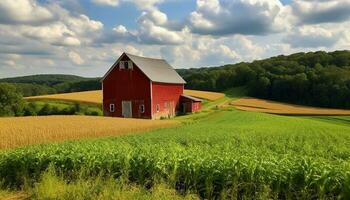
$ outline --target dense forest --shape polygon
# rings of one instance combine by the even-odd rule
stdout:
[[[282,55],[249,63],[241,63],[216,67],[193,69],[185,69],[177,70],[180,74],[187,82],[186,87],[192,89],[219,91],[224,91],[230,88],[240,86],[245,86],[249,95],[256,97],[300,104],[310,105],[323,107],[350,108],[350,51],[337,51],[328,53],[321,51],[316,52],[304,53],[298,53],[287,56]]]
[[[100,78],[87,78],[78,76],[70,75],[63,75],[49,74],[47,75],[35,75],[19,77],[12,78],[8,78],[0,79],[0,82],[5,82],[10,84],[16,87],[17,91],[21,92],[23,96],[33,96],[47,94],[61,93],[72,92],[93,90],[97,90],[101,89]]]
[[[244,62],[235,64],[215,67],[184,69],[178,69],[179,74],[187,81],[186,88],[193,89],[215,91],[224,91],[234,87],[245,86],[249,95],[256,97],[294,103],[324,107],[345,108],[350,108],[350,51],[341,51],[329,52],[317,51],[319,52],[302,53],[298,53],[286,56],[282,55],[249,63]],[[24,96],[81,91],[101,89],[100,78],[87,78],[69,75],[35,75],[30,76],[2,79],[0,81],[9,83],[15,86]]]

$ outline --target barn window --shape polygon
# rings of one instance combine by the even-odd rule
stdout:
[[[156,111],[159,112],[160,110],[160,105],[158,103],[156,106]]]
[[[144,104],[141,104],[140,107],[140,113],[144,113],[145,112],[145,108]]]
[[[109,106],[110,112],[115,112],[115,104],[110,104]]]
[[[125,62],[124,61],[120,61],[119,65],[120,69],[125,69],[125,64],[124,66]]]
[[[129,62],[125,61],[124,62],[124,67],[125,69],[129,69]]]
[[[128,61],[128,67],[129,69],[133,69],[133,65],[132,61]]]
[[[133,69],[133,65],[132,61],[120,61],[119,65],[120,69]]]

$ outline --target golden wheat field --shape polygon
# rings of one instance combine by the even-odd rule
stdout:
[[[46,95],[38,96],[26,97],[25,99],[29,100],[33,99],[38,100],[43,100],[41,99],[48,100],[60,100],[67,101],[80,102],[96,104],[101,104],[102,102],[102,91],[100,90],[96,90],[94,91],[86,91],[82,92],[66,93],[58,94]]]
[[[70,93],[57,94],[49,95],[44,95],[40,96],[26,97],[25,99],[31,100],[35,99],[36,100],[61,100],[65,101],[82,102],[96,104],[101,104],[102,102],[102,91],[100,90],[97,90],[93,91],[78,92]],[[210,92],[193,90],[185,90],[184,92],[185,94],[203,99],[206,99],[212,101],[216,100],[225,96],[223,93]]]
[[[113,118],[102,117],[82,116],[37,116],[33,117],[12,117],[0,118],[0,149],[6,149],[33,144],[46,143],[58,141],[70,140],[106,136],[113,136],[120,135],[159,128],[169,127],[178,125],[179,122],[172,120],[151,120],[135,119]]]
[[[214,101],[224,97],[225,95],[224,93],[212,92],[205,91],[193,90],[184,90],[184,93],[187,95],[195,97],[212,101]]]
[[[234,101],[229,104],[233,105],[236,108],[240,110],[262,112],[274,114],[291,115],[350,115],[350,110],[336,109],[332,109],[320,108],[304,106],[289,104],[266,100],[259,99],[255,98],[250,98],[242,98]]]

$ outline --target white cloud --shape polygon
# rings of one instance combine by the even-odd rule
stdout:
[[[152,10],[156,9],[156,4],[162,3],[164,1],[162,0],[91,0],[94,4],[107,6],[111,6],[115,7],[120,5],[121,2],[128,2],[132,3],[141,10]]]
[[[121,25],[116,26],[118,27],[113,28],[113,32],[114,31],[119,34],[124,34],[128,33],[128,31],[125,26]]]
[[[279,0],[233,0],[229,1],[225,0],[197,0],[197,7],[195,11],[191,13],[189,20],[189,24],[193,32],[200,34],[217,35],[241,34],[256,35],[260,35],[283,30],[287,24],[284,21],[282,17],[286,9]]]
[[[36,1],[32,0],[23,0],[19,1],[11,0],[1,0],[0,3],[0,23],[7,24],[38,24],[50,21],[54,19],[54,15],[46,8],[37,3]]]
[[[19,28],[21,32],[24,36],[42,41],[47,42],[54,45],[73,46],[77,46],[81,44],[80,40],[76,37],[76,33],[68,29],[68,27],[64,24],[60,22],[56,22],[58,23],[51,24],[47,26],[23,26]]]
[[[70,51],[68,54],[69,59],[75,64],[80,65],[84,63],[84,61],[78,53],[74,51]]]
[[[153,57],[163,57],[176,67],[197,67],[212,66],[264,58],[280,54],[294,53],[300,51],[350,49],[350,21],[348,17],[349,13],[343,11],[349,8],[348,4],[349,0],[294,0],[292,5],[282,5],[279,0],[198,0],[194,11],[183,16],[183,20],[174,20],[173,15],[168,15],[159,5],[169,0],[95,0],[94,4],[113,6],[117,13],[121,4],[133,4],[140,11],[140,15],[136,20],[136,27],[131,29],[127,22],[118,24],[112,28],[106,29],[102,23],[88,16],[79,1],[72,7],[68,6],[60,1],[53,1],[23,0],[23,5],[16,4],[20,1],[10,1],[0,1],[0,66],[1,76],[42,73],[69,73],[96,76],[101,76],[122,52]],[[19,9],[23,14],[19,12],[13,13],[13,9]],[[187,0],[182,0],[175,3],[187,3]],[[25,70],[17,70],[25,66]],[[112,23],[118,22],[112,19]]]
[[[295,28],[292,32],[288,34],[284,40],[284,41],[288,43],[293,47],[298,48],[302,47],[306,48],[327,47],[331,47],[335,45],[339,40],[342,36],[342,34],[336,29],[326,29],[326,28],[319,25],[317,26],[304,26],[297,28]]]
[[[92,0],[92,2],[99,5],[114,6],[118,6],[120,2],[118,1],[120,0]]]
[[[309,0],[294,0],[292,4],[292,10],[294,15],[296,19],[299,24],[314,24],[334,22],[342,22],[348,20],[350,17],[350,1],[348,0]]]
[[[140,28],[137,35],[140,41],[140,42],[148,44],[164,44],[162,45],[168,44],[172,44],[170,45],[176,44],[180,44],[183,42],[183,38],[180,32],[172,31],[164,27],[155,25],[152,21],[146,20],[140,22]]]

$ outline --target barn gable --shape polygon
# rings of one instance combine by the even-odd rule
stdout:
[[[119,58],[112,66],[102,79],[102,82],[114,68],[118,66],[118,64],[123,57],[126,56],[152,81],[155,82],[163,83],[180,84],[184,84],[186,83],[182,78],[166,61],[162,59],[158,59],[142,57],[126,53],[123,53]]]

